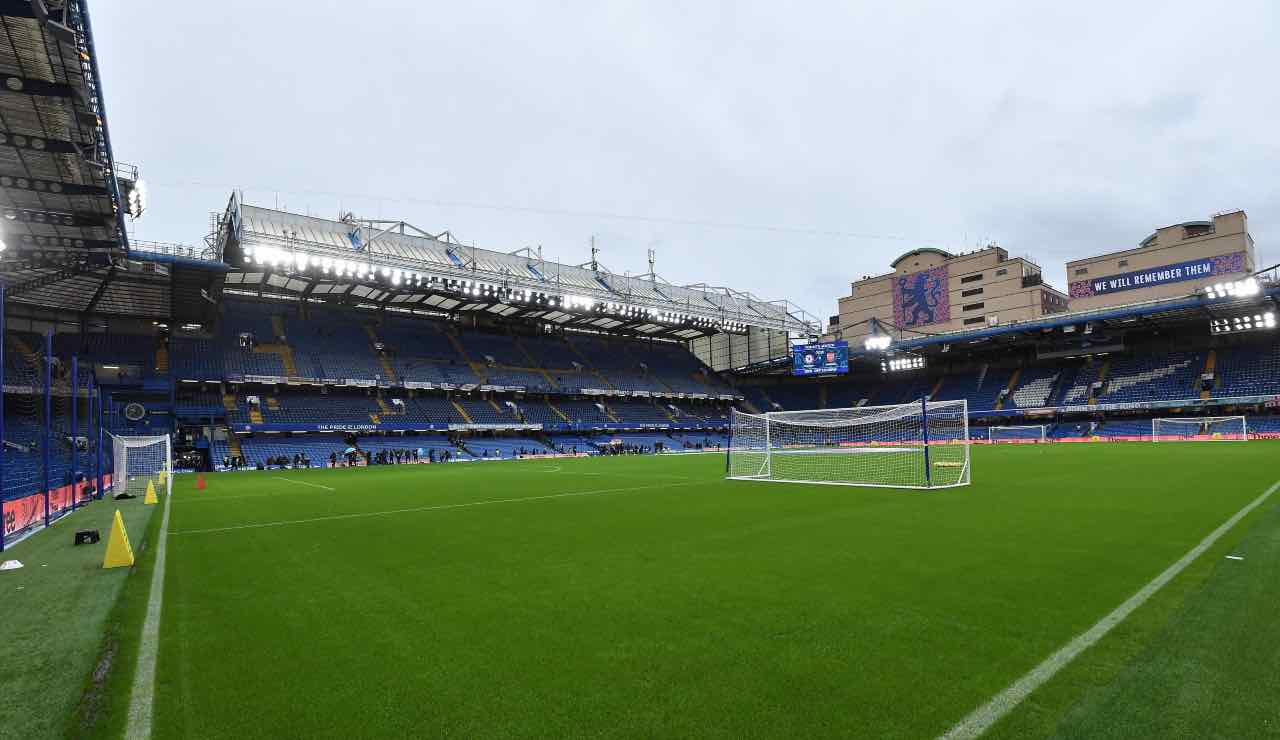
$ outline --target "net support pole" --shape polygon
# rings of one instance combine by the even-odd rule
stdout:
[[[52,395],[51,391],[52,379],[52,330],[47,330],[45,336],[44,386],[43,390],[44,398],[44,416],[42,454],[42,468],[44,499],[44,519],[45,527],[49,526],[50,520],[50,453],[52,413]]]
[[[4,374],[5,362],[4,358],[5,316],[5,283],[0,280],[0,552],[4,551],[4,530],[3,503],[5,498],[4,491],[4,461],[3,450],[4,428]]]
[[[730,472],[731,451],[733,443],[733,429],[736,422],[737,409],[731,409],[730,418],[730,425],[728,431],[728,443],[726,447],[725,458],[725,471],[727,477]]]
[[[78,393],[79,389],[78,382],[78,356],[72,355],[70,413],[71,435],[71,448],[70,452],[71,462],[70,472],[71,476],[71,504],[72,512],[77,508],[78,490],[76,478],[79,459],[78,452]]]
[[[927,396],[921,398],[922,422],[922,428],[924,451],[923,459],[926,487],[931,487],[931,476],[930,449],[928,425]]]
[[[765,463],[768,468],[768,475],[772,479],[772,462],[771,439],[771,425],[768,411],[764,413],[765,427],[764,445],[765,449]]]
[[[101,386],[95,389],[94,398],[96,402],[96,407],[94,415],[94,421],[96,432],[95,488],[98,499],[104,498],[103,481],[103,439],[102,418],[103,408]]]

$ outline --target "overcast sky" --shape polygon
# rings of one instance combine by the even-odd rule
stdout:
[[[1280,2],[941,3],[613,2],[574,3],[225,0],[215,3],[93,1],[93,17],[115,155],[140,166],[150,188],[150,211],[136,224],[135,238],[197,244],[234,187],[250,202],[333,218],[341,208],[365,217],[399,218],[431,231],[449,229],[464,243],[508,251],[541,243],[548,258],[584,263],[594,234],[605,266],[617,272],[645,272],[647,248],[657,249],[658,274],[676,283],[707,282],[791,300],[824,319],[860,275],[883,273],[896,255],[923,245],[963,251],[992,240],[1043,265],[1051,283],[1065,289],[1065,260],[1133,246],[1157,227],[1243,207],[1264,265],[1280,260],[1280,84]]]

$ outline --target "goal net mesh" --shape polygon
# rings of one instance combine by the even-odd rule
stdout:
[[[1167,441],[1242,441],[1247,439],[1246,417],[1242,416],[1229,416],[1225,417],[1159,418],[1152,420],[1152,440],[1156,442]]]
[[[157,494],[169,494],[172,484],[172,460],[169,436],[139,437],[113,436],[114,466],[112,474],[112,494],[117,495],[124,493],[140,496],[144,495],[149,481],[153,485]]]
[[[992,443],[1038,443],[1045,442],[1047,437],[1045,425],[1021,425],[1019,426],[993,426],[988,429],[988,440]]]
[[[738,479],[910,488],[936,488],[969,484],[970,479],[967,402],[959,400],[895,405],[752,414],[734,411],[731,426],[731,438],[727,456],[727,478]]]

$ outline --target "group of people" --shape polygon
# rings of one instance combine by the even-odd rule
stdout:
[[[658,442],[652,447],[647,445],[623,443],[600,446],[600,451],[602,455],[630,455],[649,454],[655,452],[661,452],[663,448],[662,442]]]
[[[453,454],[447,450],[437,453],[436,449],[424,450],[420,448],[392,448],[379,450],[357,449],[349,449],[343,453],[332,452],[329,457],[330,467],[338,467],[340,462],[349,467],[359,465],[392,465],[420,463],[424,460],[431,463],[446,462],[453,459]]]
[[[704,440],[697,442],[692,442],[686,439],[682,442],[684,450],[721,450],[721,443],[718,441],[714,441],[709,438],[704,438]]]
[[[331,452],[328,462],[330,467],[365,465],[396,465],[403,464],[449,462],[457,458],[457,453],[447,449],[443,450],[416,448],[392,448],[373,450],[350,447],[344,452]],[[635,443],[604,444],[599,446],[599,453],[605,455],[638,455],[665,452],[666,444],[658,440],[651,445]],[[513,457],[530,457],[557,454],[579,454],[579,445],[554,445],[552,449],[521,446],[511,451]],[[263,464],[267,467],[285,467],[304,468],[311,467],[311,460],[304,452],[267,457]],[[688,450],[720,449],[722,443],[706,438],[700,441],[681,440],[682,448]],[[242,455],[229,455],[223,457],[223,467],[228,470],[249,467]],[[481,458],[502,457],[502,451],[485,449],[480,454]]]
[[[265,466],[283,467],[306,468],[311,467],[311,459],[304,453],[298,452],[291,457],[286,454],[266,457]]]

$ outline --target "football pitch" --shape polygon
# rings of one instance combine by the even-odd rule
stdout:
[[[1280,479],[1280,443],[1252,442],[974,447],[972,486],[930,492],[722,480],[726,461],[719,455],[625,457],[210,475],[202,492],[191,475],[178,478],[171,498],[153,703],[154,738],[406,737],[935,737],[941,735],[1135,594]],[[1100,724],[1079,713],[1120,711],[1097,697],[1114,693],[1192,596],[1221,569],[1253,564],[1224,558],[1280,501],[1278,493],[989,731],[990,737],[1072,736],[1072,727],[1114,727],[1115,737],[1138,736],[1120,717]]]

